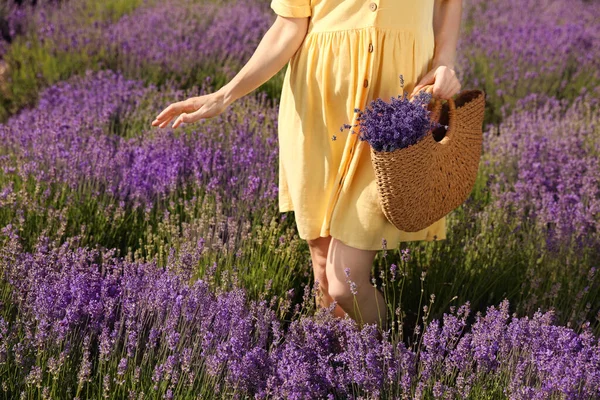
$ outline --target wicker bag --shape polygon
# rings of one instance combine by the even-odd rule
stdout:
[[[440,219],[459,206],[467,199],[473,188],[477,176],[482,149],[482,130],[485,102],[485,93],[481,90],[465,90],[443,104],[440,99],[432,98],[427,107],[431,111],[430,118],[449,128],[441,127],[431,130],[414,145],[389,152],[376,151],[371,146],[371,158],[376,177],[381,207],[387,219],[401,231],[414,232],[424,229]],[[428,85],[421,89],[431,93],[434,85]]]

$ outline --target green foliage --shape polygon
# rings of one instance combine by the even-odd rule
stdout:
[[[41,43],[35,36],[27,37],[18,36],[13,42],[9,51],[4,57],[9,70],[8,85],[3,91],[0,87],[0,121],[6,121],[10,115],[14,114],[24,107],[31,107],[37,103],[39,92],[46,87],[76,74],[82,74],[86,68],[95,69],[100,67],[101,55],[92,57],[83,51],[79,53],[61,52],[55,50],[50,42]]]

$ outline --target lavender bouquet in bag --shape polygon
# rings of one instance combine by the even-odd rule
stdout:
[[[374,150],[381,152],[389,152],[414,145],[425,136],[427,132],[443,125],[430,119],[430,111],[426,108],[432,98],[431,94],[424,91],[420,91],[409,99],[404,89],[403,75],[399,75],[403,94],[396,98],[392,97],[389,103],[384,101],[380,98],[374,100],[366,107],[365,111],[354,109],[358,114],[360,140],[367,140]],[[347,124],[343,128],[350,128],[351,126]]]

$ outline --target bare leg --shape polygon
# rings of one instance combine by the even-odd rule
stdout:
[[[334,302],[328,291],[328,284],[326,272],[327,254],[332,237],[328,236],[307,241],[310,250],[312,261],[315,281],[319,280],[320,294],[315,299],[317,307],[327,308]],[[345,316],[345,312],[339,304],[334,307],[333,314],[334,316],[343,318]]]
[[[329,295],[360,325],[376,323],[383,330],[387,329],[387,315],[383,294],[371,284],[371,271],[374,259],[377,254],[377,250],[362,250],[348,246],[333,237],[330,244],[327,258],[326,271]],[[354,296],[347,280],[354,281],[356,294]],[[345,271],[348,267],[351,274],[347,277]],[[355,297],[357,305],[355,311]]]

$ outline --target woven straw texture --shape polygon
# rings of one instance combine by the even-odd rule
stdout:
[[[449,126],[447,130],[443,127],[431,130],[415,144],[408,147],[390,152],[379,152],[371,148],[371,158],[377,181],[379,197],[382,209],[387,219],[400,230],[408,232],[415,232],[425,228],[443,217],[464,203],[472,191],[477,176],[482,149],[482,131],[485,103],[485,93],[481,90],[464,90],[443,104],[440,99],[433,98],[428,107],[431,119]],[[428,84],[422,89],[431,93],[433,86]]]

